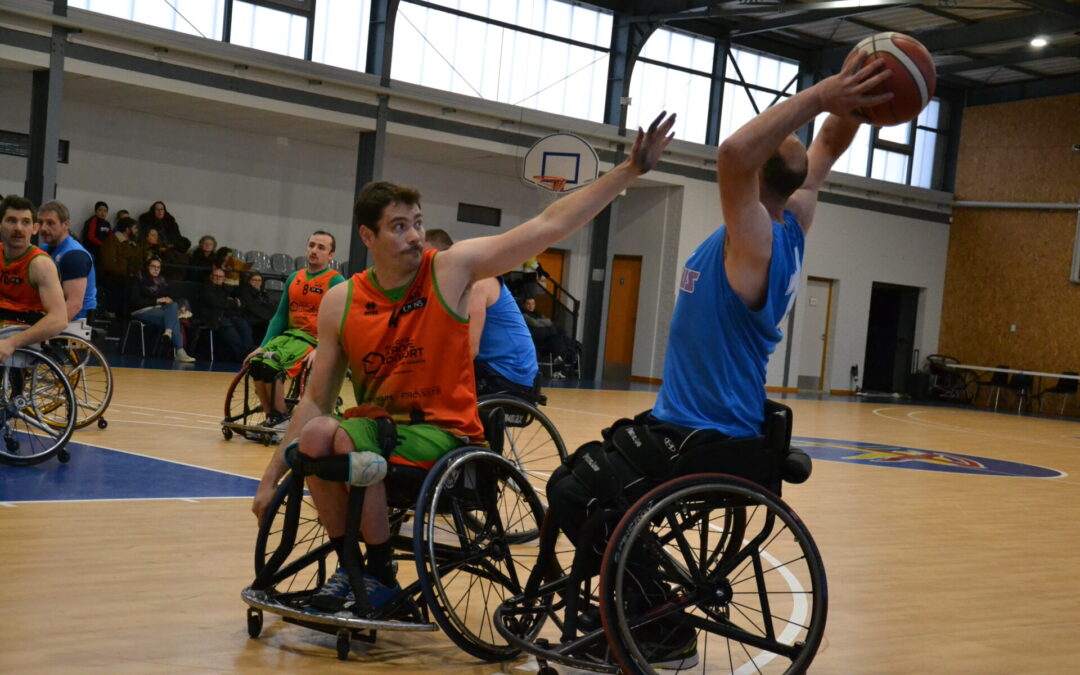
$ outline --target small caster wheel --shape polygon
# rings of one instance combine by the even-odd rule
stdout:
[[[227,441],[231,440],[234,434],[232,429],[227,427],[222,427],[221,431],[224,438]]]
[[[58,459],[60,463],[66,463],[70,461],[71,457],[70,453],[66,450],[63,449],[58,452]]]
[[[97,424],[98,428],[103,430],[107,428],[108,424],[107,420],[104,418],[100,418],[97,420]]]
[[[545,666],[537,670],[537,675],[558,675],[558,671],[554,668],[550,666]]]
[[[351,649],[351,632],[347,629],[342,629],[338,631],[336,645],[338,659],[343,661],[347,659]]]
[[[257,638],[260,636],[263,624],[263,614],[262,610],[249,607],[247,611],[247,625],[248,633],[251,638]]]

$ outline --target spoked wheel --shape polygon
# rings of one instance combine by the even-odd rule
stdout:
[[[531,403],[513,397],[493,396],[479,401],[478,408],[482,416],[488,411],[501,407],[505,418],[505,427],[502,452],[525,475],[536,490],[542,493],[552,472],[565,461],[568,455],[563,439],[549,418]]]
[[[31,465],[45,461],[61,451],[70,439],[74,429],[76,416],[74,395],[71,386],[60,367],[51,359],[39,352],[19,348],[4,366],[0,367],[0,432],[4,436],[0,445],[0,461],[16,465]]]
[[[113,392],[113,379],[111,370],[104,356],[96,346],[81,337],[63,334],[49,340],[43,349],[62,369],[70,382],[75,396],[77,413],[75,425],[76,429],[83,428],[97,421],[99,428],[104,429],[107,425],[102,417],[110,402]]]
[[[315,590],[327,580],[326,558],[332,548],[310,497],[302,494],[294,540],[268,585],[273,585],[278,593],[301,593]],[[292,495],[291,488],[294,477],[290,472],[280,483],[260,525],[256,543],[254,561],[256,576],[260,575],[271,559],[281,548],[286,536],[286,530],[291,524],[287,522],[286,511]]]
[[[429,472],[417,503],[416,519],[418,531],[414,538],[414,551],[423,596],[443,631],[460,647],[472,656],[491,662],[507,660],[520,653],[496,632],[492,614],[505,599],[521,593],[537,558],[539,525],[542,519],[543,508],[535,491],[526,479],[509,460],[485,449],[463,447],[446,456]]]
[[[601,572],[601,617],[616,660],[626,673],[652,673],[657,667],[702,672],[722,672],[803,673],[813,659],[824,632],[827,608],[826,578],[820,556],[810,534],[795,514],[784,503],[750,482],[717,474],[698,474],[675,479],[649,492],[624,515],[607,546]]]
[[[233,379],[228,388],[226,397],[223,423],[246,425],[255,425],[263,421],[264,414],[254,386],[254,382],[249,374],[248,368],[245,366]]]

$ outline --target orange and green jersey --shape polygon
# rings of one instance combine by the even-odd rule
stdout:
[[[305,267],[289,276],[276,313],[269,323],[266,334],[260,346],[264,347],[273,339],[290,329],[300,330],[314,338],[318,338],[318,312],[322,301],[329,289],[345,280],[339,272],[329,267],[312,275]]]
[[[341,343],[350,365],[357,403],[373,404],[386,409],[398,424],[431,424],[472,443],[484,443],[484,434],[477,410],[473,364],[469,344],[469,321],[455,314],[442,297],[433,273],[434,251],[427,251],[414,278],[406,287],[390,290],[380,288],[371,268],[351,278],[341,329]]]
[[[39,256],[48,258],[48,254],[37,246],[31,245],[24,253],[14,260],[8,260],[4,255],[3,246],[0,242],[0,259],[3,263],[0,267],[0,308],[9,316],[16,314],[39,313],[43,314],[45,310],[37,290],[29,276],[29,268],[32,260]]]

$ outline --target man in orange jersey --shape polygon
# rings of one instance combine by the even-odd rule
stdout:
[[[16,349],[54,337],[67,326],[67,310],[57,268],[47,253],[30,242],[39,229],[32,202],[12,194],[0,202],[0,302],[0,324],[26,324],[28,328],[0,339],[0,362],[6,361]]]
[[[319,307],[330,288],[344,281],[342,274],[328,267],[336,248],[336,241],[330,233],[316,230],[309,238],[307,245],[307,267],[293,273],[287,280],[276,313],[270,322],[261,344],[245,360],[254,383],[256,394],[267,417],[265,424],[271,427],[282,424],[286,419],[285,387],[278,384],[287,376],[296,377],[305,365],[313,364],[318,337],[317,319]]]
[[[374,266],[330,291],[320,307],[319,330],[322,342],[303,398],[296,408],[283,442],[266,469],[252,507],[260,520],[272,497],[277,482],[287,470],[286,449],[297,438],[301,455],[317,460],[346,459],[348,477],[330,481],[309,474],[307,485],[328,535],[341,560],[348,495],[344,480],[365,488],[360,530],[366,546],[365,589],[370,607],[382,606],[398,589],[391,561],[384,452],[394,469],[429,468],[443,455],[462,444],[485,442],[477,411],[474,376],[469,340],[468,305],[473,282],[507,272],[583,227],[641,175],[655,167],[674,134],[669,134],[676,118],[661,114],[646,132],[639,130],[628,159],[591,184],[560,199],[530,221],[499,235],[462,241],[443,252],[423,251],[424,233],[419,192],[383,181],[364,187],[353,210],[360,236],[372,255]],[[331,612],[351,607],[356,600],[346,573],[340,568],[312,598],[312,606]],[[363,416],[340,419],[330,416],[349,367],[358,403],[369,405]],[[386,416],[397,425],[388,438]]]

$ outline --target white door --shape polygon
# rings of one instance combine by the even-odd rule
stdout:
[[[806,293],[800,298],[802,315],[802,342],[800,348],[799,372],[796,384],[800,390],[821,390],[825,388],[825,360],[827,349],[832,280],[808,277]]]

